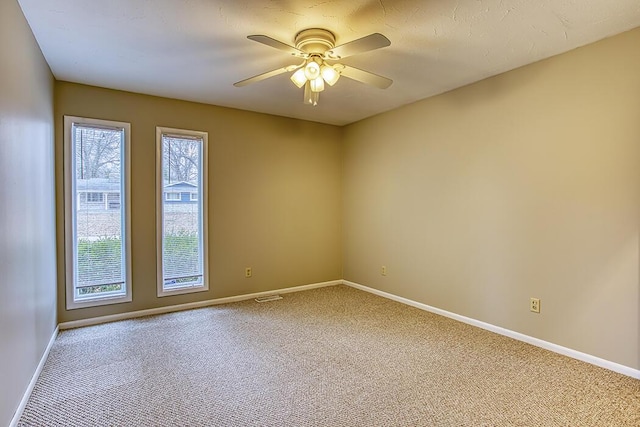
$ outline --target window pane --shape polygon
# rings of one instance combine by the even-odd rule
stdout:
[[[115,129],[73,124],[72,129],[72,143],[74,170],[73,190],[74,258],[74,301],[99,297],[124,295],[126,291],[125,284],[125,262],[123,230],[124,216],[120,201],[123,190],[123,183],[121,179],[123,167],[124,129]]]
[[[162,134],[162,192],[165,196],[162,205],[162,290],[169,290],[203,286],[204,275],[203,250],[203,210],[200,201],[202,197],[191,198],[190,194],[202,194],[202,175],[203,139]]]

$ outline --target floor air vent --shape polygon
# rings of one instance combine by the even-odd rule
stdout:
[[[255,301],[259,303],[267,302],[284,299],[278,294],[273,294],[275,295],[260,296],[262,297],[255,298]]]

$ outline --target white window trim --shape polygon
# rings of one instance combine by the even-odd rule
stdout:
[[[178,192],[165,192],[165,201],[180,201],[181,199],[180,193]],[[172,195],[176,195],[179,197],[175,198],[169,197]]]
[[[131,249],[130,156],[130,141],[131,127],[130,123],[70,116],[64,116],[64,186],[65,220],[65,272],[66,306],[67,310],[128,302],[132,301]],[[116,296],[105,296],[88,299],[79,302],[74,301],[74,273],[75,225],[73,221],[73,183],[75,167],[72,155],[72,139],[71,130],[73,124],[92,126],[103,126],[111,128],[124,128],[124,168],[123,187],[125,192],[124,209],[124,228],[123,232],[125,256],[125,294]]]
[[[189,192],[190,196],[189,200],[192,201],[198,201],[198,196],[197,198],[198,193],[190,193]]]
[[[171,128],[167,127],[156,127],[156,231],[157,253],[157,293],[158,297],[208,291],[209,287],[208,237],[208,133],[206,132]],[[203,262],[203,284],[200,286],[185,287],[171,290],[164,290],[163,265],[163,202],[164,184],[162,174],[162,134],[191,137],[202,139],[203,143],[202,152],[202,171],[200,191],[202,195],[202,208],[203,222],[202,226]]]

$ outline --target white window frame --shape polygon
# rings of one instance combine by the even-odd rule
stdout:
[[[166,192],[165,195],[165,201],[180,201],[181,199],[180,193],[178,192]],[[174,197],[174,195],[176,196],[178,197]]]
[[[192,201],[198,201],[198,193],[190,193],[189,192],[190,196],[189,200]]]
[[[65,229],[65,250],[66,306],[67,310],[128,302],[132,301],[131,249],[130,156],[130,143],[131,127],[130,123],[71,116],[64,116],[64,175]],[[75,208],[74,204],[75,178],[75,167],[73,155],[72,125],[81,125],[124,129],[123,154],[124,161],[122,179],[122,189],[125,193],[124,202],[121,194],[121,209],[124,209],[123,217],[124,263],[125,294],[116,296],[110,295],[97,296],[76,301],[74,297],[75,293],[75,267],[74,263],[76,247],[76,225],[74,219]]]
[[[157,297],[162,297],[190,293],[209,291],[208,233],[208,132],[162,127],[156,127],[156,231],[157,253]],[[164,290],[163,263],[163,207],[165,188],[162,173],[162,160],[163,154],[162,135],[167,135],[190,138],[202,139],[202,169],[200,179],[200,192],[202,196],[201,206],[202,224],[202,237],[203,276],[202,285],[196,286],[192,285],[168,290]]]

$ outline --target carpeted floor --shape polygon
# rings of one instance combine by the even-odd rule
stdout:
[[[341,285],[285,295],[283,300],[261,304],[249,301],[65,331],[58,337],[19,424],[23,426],[583,426],[640,426],[640,381],[479,329]]]

